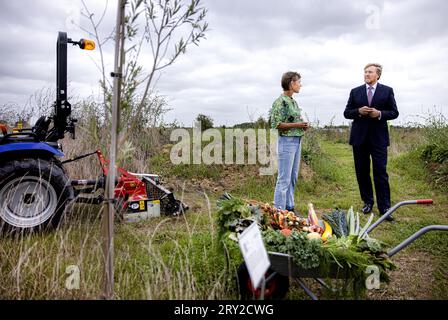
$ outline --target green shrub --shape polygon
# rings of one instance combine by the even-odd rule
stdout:
[[[321,157],[322,153],[321,142],[321,138],[320,133],[318,129],[310,128],[303,137],[302,142],[302,148],[301,152],[302,154],[302,159],[309,165],[317,159]]]
[[[445,116],[440,113],[431,114],[426,120],[426,124],[423,128],[423,135],[426,141],[426,145],[421,149],[420,156],[425,163],[426,168],[430,174],[428,175],[433,184],[439,189],[443,191],[448,191],[448,122]]]

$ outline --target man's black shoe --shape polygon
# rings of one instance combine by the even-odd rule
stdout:
[[[387,209],[380,210],[380,214],[381,216],[385,214],[386,212],[390,210],[390,208],[385,208]],[[390,215],[389,215],[384,219],[387,221],[394,221],[394,218]]]
[[[365,203],[363,208],[360,210],[365,214],[367,214],[371,212],[373,207],[373,204],[369,204]]]

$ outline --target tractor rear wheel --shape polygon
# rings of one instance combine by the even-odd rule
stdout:
[[[66,204],[73,196],[73,192],[68,182],[69,180],[63,168],[54,159],[27,158],[0,163],[0,232],[18,232],[40,230],[44,228],[57,226],[64,211]]]

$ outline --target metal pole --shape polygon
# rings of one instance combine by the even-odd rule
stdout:
[[[118,5],[116,25],[115,46],[115,51],[114,72],[110,75],[114,76],[113,87],[112,112],[111,134],[110,155],[109,173],[107,177],[106,188],[106,209],[103,216],[103,252],[105,261],[104,266],[104,276],[103,281],[104,299],[114,299],[114,243],[113,239],[114,235],[114,231],[113,227],[115,211],[114,202],[114,193],[116,170],[115,164],[116,162],[117,139],[119,123],[120,105],[121,92],[122,70],[122,65],[124,61],[124,16],[126,0],[118,0]]]

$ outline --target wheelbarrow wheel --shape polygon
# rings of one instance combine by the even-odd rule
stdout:
[[[254,288],[251,281],[250,276],[248,272],[246,264],[242,263],[239,267],[237,273],[238,279],[238,286],[240,295],[242,300],[260,299],[262,291],[261,288]],[[275,300],[279,299],[283,299],[286,295],[289,289],[289,278],[281,275],[277,273],[265,284],[264,299],[268,300],[270,299]],[[269,268],[265,275],[266,280],[274,271]]]

